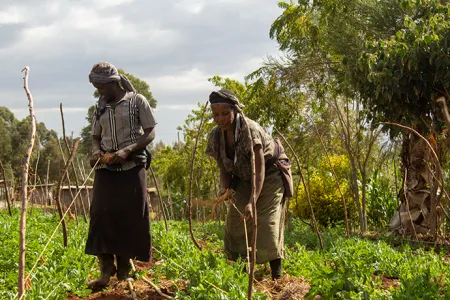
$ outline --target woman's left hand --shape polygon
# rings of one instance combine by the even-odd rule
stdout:
[[[127,148],[124,148],[119,150],[114,153],[114,157],[112,159],[112,163],[115,164],[120,163],[126,160],[131,152],[131,149]]]
[[[253,214],[252,203],[248,203],[244,209],[244,216],[246,220],[252,219],[253,218]]]

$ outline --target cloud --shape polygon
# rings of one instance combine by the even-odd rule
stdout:
[[[35,99],[36,114],[43,114],[47,125],[59,127],[59,103],[63,103],[68,116],[67,124],[76,134],[86,122],[83,113],[96,101],[92,98],[93,88],[86,79],[90,69],[97,61],[108,61],[149,83],[152,93],[158,101],[157,117],[168,139],[172,131],[176,137],[176,127],[182,124],[191,108],[195,108],[197,102],[204,102],[214,86],[206,80],[215,74],[243,81],[244,76],[258,68],[266,55],[277,53],[277,44],[269,38],[270,25],[279,14],[276,0],[171,0],[159,1],[137,0],[0,0],[0,94],[2,104],[12,109],[22,118],[28,112],[21,71],[26,64],[31,67],[29,85]]]

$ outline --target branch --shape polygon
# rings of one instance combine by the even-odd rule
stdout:
[[[62,173],[58,181],[57,188],[56,192],[57,192],[55,199],[56,199],[57,206],[59,215],[62,222],[63,235],[64,241],[64,247],[66,247],[66,249],[68,245],[67,234],[67,230],[66,225],[63,214],[61,200],[61,187],[67,172],[73,160],[79,144],[80,139],[76,139],[74,143],[72,151],[71,150],[70,155],[66,163]],[[76,198],[72,200],[75,202]],[[69,184],[69,188],[70,190],[70,186]],[[77,191],[78,195],[79,191]]]
[[[25,282],[24,278],[25,270],[25,257],[26,235],[26,223],[27,201],[28,177],[31,156],[35,140],[36,130],[36,121],[34,111],[34,104],[32,95],[28,87],[28,82],[29,68],[27,65],[24,69],[25,72],[24,77],[24,88],[28,99],[29,105],[29,113],[31,120],[31,126],[29,138],[29,142],[24,161],[23,160],[22,187],[21,194],[22,204],[22,208],[20,220],[20,239],[19,254],[18,287],[18,296],[20,300],[25,294]]]
[[[2,161],[0,161],[0,168],[1,168],[4,181],[5,188],[6,198],[9,214],[11,216],[12,216],[11,207],[10,202],[11,204],[10,195],[8,190],[7,177],[6,179],[6,174]]]
[[[319,131],[315,123],[309,115],[308,117],[313,125],[320,140],[322,146],[324,150],[329,163],[331,169],[335,179],[336,185],[341,196],[343,202],[344,208],[345,228],[346,232],[346,236],[348,239],[350,235],[349,232],[348,223],[347,208],[346,201],[340,186],[338,178],[331,161],[329,155]]]
[[[154,180],[157,191],[159,198],[161,207],[163,214],[164,221],[165,225],[166,233],[169,231],[167,222],[167,218],[166,214],[164,210],[164,205],[157,180],[154,172],[152,167],[150,165],[149,168],[151,172],[153,179]]]
[[[192,195],[192,188],[193,180],[194,166],[197,146],[201,131],[205,114],[209,101],[209,99],[205,104],[203,110],[199,126],[197,131],[197,135],[193,149],[191,164],[189,188],[189,194],[187,206],[188,211],[189,229],[191,238],[195,246],[200,250],[202,249],[200,245],[198,243],[195,238],[192,227],[192,201],[191,203]]]
[[[300,162],[298,157],[294,150],[290,144],[284,136],[278,129],[274,127],[278,134],[282,137],[284,141],[288,146],[292,152],[295,158],[298,168],[301,181],[305,190],[305,194],[306,194],[311,213],[312,219],[314,226],[314,228],[318,237],[321,249],[323,250],[323,243],[319,230],[317,222],[315,216],[312,204],[305,180],[302,172]],[[298,194],[298,190],[297,188],[296,198],[297,200]],[[298,207],[298,203],[297,201],[297,205]]]

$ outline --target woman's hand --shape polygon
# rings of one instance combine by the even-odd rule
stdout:
[[[127,160],[127,159],[129,155],[132,151],[127,147],[124,148],[119,150],[115,152],[113,157],[111,161],[112,164],[117,164]]]
[[[98,160],[104,155],[103,151],[99,150],[97,150],[93,152],[90,159],[90,163],[91,167],[94,167]]]
[[[252,203],[250,203],[246,205],[244,209],[244,214],[243,212],[245,219],[245,220],[249,220],[253,218],[253,210]]]

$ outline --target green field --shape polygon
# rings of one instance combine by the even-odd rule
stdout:
[[[320,295],[325,299],[450,299],[450,267],[445,254],[401,244],[393,247],[392,239],[385,237],[374,239],[366,239],[359,237],[345,238],[342,229],[330,229],[323,234],[324,250],[319,250],[316,236],[307,226],[295,220],[291,225],[291,230],[286,232],[287,257],[284,263],[284,271],[292,277],[300,277],[305,279],[312,285],[308,296]],[[178,299],[246,299],[247,285],[247,276],[243,271],[243,263],[228,264],[221,249],[222,226],[217,223],[196,224],[194,229],[197,237],[207,246],[205,251],[199,252],[190,240],[187,222],[170,221],[169,226],[169,234],[165,232],[164,224],[159,222],[152,223],[152,231],[155,261],[161,262],[150,270],[144,270],[137,273],[138,277],[144,274],[152,279],[157,285],[162,279],[174,281],[171,291]],[[62,235],[59,230],[32,275],[31,288],[27,292],[27,299],[65,299],[70,295],[87,296],[90,292],[84,285],[88,278],[98,275],[97,265],[94,258],[83,254],[88,225],[81,218],[78,223],[72,220],[69,224],[69,247],[65,250],[62,245]],[[0,299],[13,299],[17,291],[18,246],[19,236],[19,213],[16,209],[12,218],[4,210],[0,210],[0,225],[3,229],[0,235],[0,242],[2,246],[0,253]],[[29,271],[59,221],[57,215],[47,215],[35,210],[28,216],[27,237],[27,270]],[[268,268],[259,265],[256,276],[269,278]],[[256,289],[253,299],[270,299],[261,289]]]

